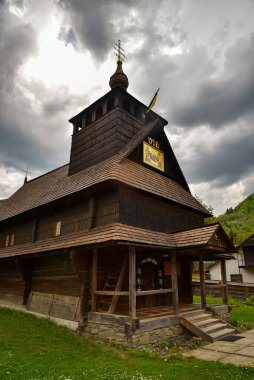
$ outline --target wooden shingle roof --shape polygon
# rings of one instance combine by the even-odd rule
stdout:
[[[204,246],[208,243],[212,236],[217,230],[219,226],[219,224],[212,224],[214,225],[209,225],[201,227],[186,230],[182,231],[176,232],[172,234],[173,240],[178,248],[197,246]]]
[[[138,145],[153,129],[162,127],[161,121],[157,118],[155,121],[144,125],[130,141],[115,155],[95,165],[89,167],[75,174],[68,176],[69,166],[68,164],[30,181],[24,185],[8,199],[0,209],[0,221],[7,219],[22,213],[77,192],[91,187],[107,180],[115,180],[150,193],[180,204],[198,211],[207,216],[211,215],[191,194],[191,193],[180,184],[174,180],[152,170],[147,167],[127,158],[130,154]]]
[[[215,223],[213,224],[186,230],[176,232],[171,234],[173,240],[177,249],[193,248],[198,247],[196,248],[203,247],[218,250],[224,250],[227,252],[234,252],[235,248],[227,235],[219,223]]]
[[[98,227],[90,230],[38,241],[31,243],[16,245],[10,247],[0,248],[0,258],[8,258],[16,256],[21,256],[46,252],[50,252],[71,247],[85,246],[89,246],[113,242],[118,243],[141,244],[145,247],[150,245],[159,247],[158,249],[162,248],[175,249],[180,252],[183,249],[203,247],[207,247],[215,234],[221,229],[220,224],[210,225],[173,233],[165,233],[148,230],[118,223],[114,223],[109,225]],[[232,247],[229,240],[225,252],[229,252]],[[221,247],[218,243],[219,249]]]
[[[77,233],[38,241],[31,243],[19,245],[15,245],[11,247],[0,248],[0,258],[5,258],[51,251],[85,245],[91,245],[110,242],[121,242],[140,243],[149,245],[149,244],[171,248],[175,246],[172,238],[169,234],[147,230],[117,223],[109,225],[95,228],[88,231],[84,231]]]

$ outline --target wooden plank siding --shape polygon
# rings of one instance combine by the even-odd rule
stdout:
[[[69,174],[72,175],[78,172],[112,156],[134,136],[137,131],[141,128],[142,124],[139,120],[118,107],[116,107],[111,111],[104,115],[98,120],[94,122],[91,125],[83,127],[80,131],[73,135],[70,161]]]
[[[120,222],[126,224],[155,231],[166,232],[166,233],[192,227],[203,226],[203,217],[194,212],[176,206],[151,196],[142,192],[138,192],[133,189],[122,186],[120,188]]]
[[[67,295],[80,297],[81,283],[79,277],[72,264],[70,259],[70,255],[69,251],[54,254],[41,256],[33,258],[33,269],[32,278],[31,291],[45,293]]]
[[[17,267],[16,260],[11,260],[2,261],[0,267],[0,299],[6,300],[12,302],[16,304],[23,304],[23,297],[25,289],[25,283],[20,272]]]

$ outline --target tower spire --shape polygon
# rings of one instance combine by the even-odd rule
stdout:
[[[118,53],[113,52],[117,57],[117,68],[115,72],[110,78],[109,84],[111,88],[112,89],[118,86],[124,89],[125,90],[127,89],[129,84],[128,79],[128,78],[124,73],[122,69],[122,64],[127,58],[123,52],[125,52],[125,51],[121,46],[121,40],[118,40],[118,44],[114,42],[115,45],[114,48],[117,52]]]

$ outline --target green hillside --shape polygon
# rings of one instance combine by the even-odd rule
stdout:
[[[220,222],[227,233],[236,246],[237,245],[254,233],[254,193],[249,196],[237,206],[234,209],[232,208],[227,209],[226,213],[216,217],[209,218],[206,220],[206,224],[210,224],[216,222]]]

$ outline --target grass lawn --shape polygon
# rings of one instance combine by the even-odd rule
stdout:
[[[241,326],[245,326],[248,328],[254,328],[254,305],[247,305],[241,302],[234,299],[232,300],[231,298],[230,302],[232,305],[232,310],[230,314],[230,321],[233,325],[238,326],[241,330]]]
[[[168,357],[156,357],[146,352],[141,352],[137,350],[127,350],[97,343],[77,336],[64,328],[60,327],[45,319],[40,319],[28,314],[6,309],[0,307],[0,380],[72,380],[95,379],[154,380],[173,379],[182,380],[225,379],[250,380],[254,378],[254,368],[238,367],[212,362],[199,361],[195,359],[186,359],[179,355]]]

